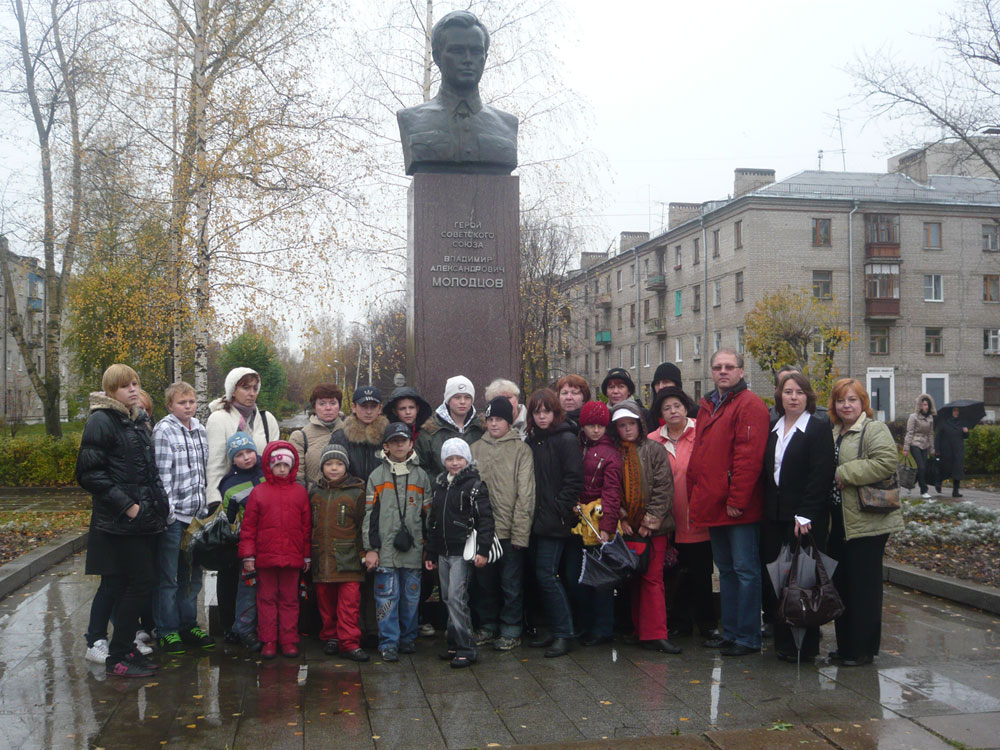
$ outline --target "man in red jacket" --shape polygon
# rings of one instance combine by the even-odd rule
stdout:
[[[768,409],[762,400],[748,389],[744,380],[743,356],[731,349],[720,349],[711,358],[711,370],[716,389],[700,401],[693,451],[688,468],[687,480],[691,521],[694,526],[709,527],[714,561],[719,570],[722,619],[722,635],[704,642],[704,646],[720,648],[724,656],[740,656],[760,651],[761,568],[759,558],[759,522],[762,516],[763,498],[762,467],[769,429]]]

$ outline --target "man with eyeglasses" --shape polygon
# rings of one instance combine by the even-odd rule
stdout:
[[[722,623],[721,634],[702,643],[705,647],[720,648],[723,656],[741,656],[761,651],[761,569],[759,557],[759,522],[762,518],[763,500],[762,468],[769,429],[768,408],[761,399],[749,390],[745,381],[742,355],[732,349],[720,349],[711,357],[711,372],[716,388],[700,401],[694,445],[687,475],[690,515],[692,525],[709,528],[714,561],[719,570]]]

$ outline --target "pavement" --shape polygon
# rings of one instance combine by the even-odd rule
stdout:
[[[418,653],[391,665],[374,660],[362,666],[322,654],[319,642],[304,642],[303,658],[259,662],[238,648],[220,644],[213,653],[156,658],[162,667],[154,677],[131,680],[105,676],[103,667],[85,661],[84,632],[97,579],[84,575],[83,553],[74,554],[0,602],[0,747],[17,748],[306,748],[462,748],[555,743],[552,747],[703,748],[949,748],[946,740],[964,747],[1000,748],[1000,629],[995,616],[891,585],[886,586],[883,650],[873,667],[843,668],[822,658],[800,667],[779,661],[771,653],[727,659],[690,638],[677,640],[685,652],[679,656],[661,655],[622,645],[575,649],[569,656],[551,660],[526,647],[506,654],[485,650],[479,665],[456,671],[435,657],[444,644],[442,636],[420,640]],[[832,647],[832,627],[825,627],[823,654]],[[206,597],[213,597],[211,579],[206,585]]]

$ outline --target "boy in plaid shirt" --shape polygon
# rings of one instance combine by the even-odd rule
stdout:
[[[158,584],[154,597],[154,618],[161,649],[169,654],[183,654],[188,645],[204,649],[216,648],[215,641],[197,624],[197,599],[202,587],[202,569],[197,566],[189,566],[187,556],[179,550],[183,534],[193,518],[206,516],[206,489],[207,437],[205,428],[194,415],[197,407],[196,395],[192,385],[178,381],[167,388],[164,394],[169,415],[157,423],[153,431],[153,440],[156,464],[169,501],[170,512],[166,529],[159,539],[156,557]]]

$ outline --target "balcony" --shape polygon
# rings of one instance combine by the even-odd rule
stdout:
[[[666,322],[663,318],[650,318],[645,321],[645,330],[647,335],[662,337],[667,335]]]
[[[667,289],[665,276],[662,274],[650,274],[646,276],[645,289],[648,291],[663,291]]]
[[[612,303],[611,300],[611,295],[607,293],[599,295],[595,298],[595,307],[601,308],[610,309]]]
[[[595,344],[603,346],[611,346],[611,330],[600,330],[596,332],[595,339]]]
[[[891,260],[900,261],[900,247],[899,243],[878,242],[870,242],[866,244],[866,260]]]
[[[900,317],[900,299],[896,298],[866,298],[865,302],[866,308],[866,318],[871,319],[896,319]]]

